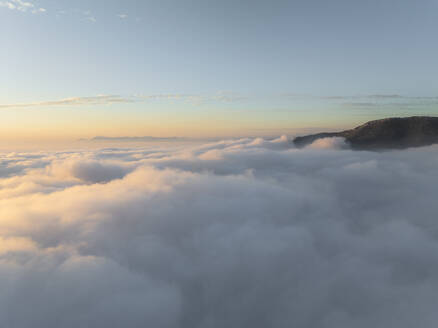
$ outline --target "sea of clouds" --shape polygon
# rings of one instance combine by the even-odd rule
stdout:
[[[89,151],[14,153],[0,153],[0,327],[11,328],[117,327],[198,328],[250,327],[343,328],[436,327],[438,319],[438,146],[399,151],[379,152],[353,151],[339,138],[320,140],[305,149],[296,149],[283,137],[272,141],[251,138],[184,147],[118,148]]]

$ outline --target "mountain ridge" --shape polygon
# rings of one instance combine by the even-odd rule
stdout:
[[[352,148],[358,150],[372,150],[401,149],[431,145],[438,142],[438,117],[430,116],[412,116],[410,117],[393,117],[370,121],[351,129],[338,132],[325,132],[297,137],[293,141],[296,147],[304,147],[321,138],[334,137],[343,137]]]

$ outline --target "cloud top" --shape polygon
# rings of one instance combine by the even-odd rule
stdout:
[[[323,327],[331,328],[400,327],[435,327],[437,318],[435,306],[438,300],[438,238],[435,214],[438,210],[436,199],[438,147],[380,153],[339,150],[338,140],[326,140],[323,147],[296,149],[283,137],[272,141],[249,138],[181,148],[107,149],[92,151],[21,153],[1,154],[0,162],[0,326],[38,328],[91,326],[156,327]]]

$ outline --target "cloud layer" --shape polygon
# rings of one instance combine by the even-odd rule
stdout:
[[[300,150],[291,148],[286,137],[271,141],[249,138],[188,147],[155,149],[104,149],[96,151],[43,153],[11,153],[0,156],[0,327],[7,327],[159,327],[349,327],[436,327],[438,295],[438,233],[436,196],[438,155],[438,147],[382,153],[349,151],[338,139]]]

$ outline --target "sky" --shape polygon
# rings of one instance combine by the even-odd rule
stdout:
[[[434,0],[406,1],[402,0],[358,1],[336,0],[278,1],[197,1],[131,1],[1,0],[0,8],[0,141],[77,139],[98,136],[216,137],[294,134],[309,130],[347,128],[371,119],[393,116],[436,115],[438,108],[438,45],[435,41],[438,30],[438,2]]]
[[[206,328],[268,327],[277,328],[436,328],[438,319],[438,226],[437,221],[438,145],[386,151],[356,151],[342,138],[324,138],[298,149],[290,139],[295,134],[350,128],[369,120],[392,116],[434,115],[438,114],[438,0],[308,0],[304,1],[116,0],[0,0],[0,327],[35,328],[117,327]]]

